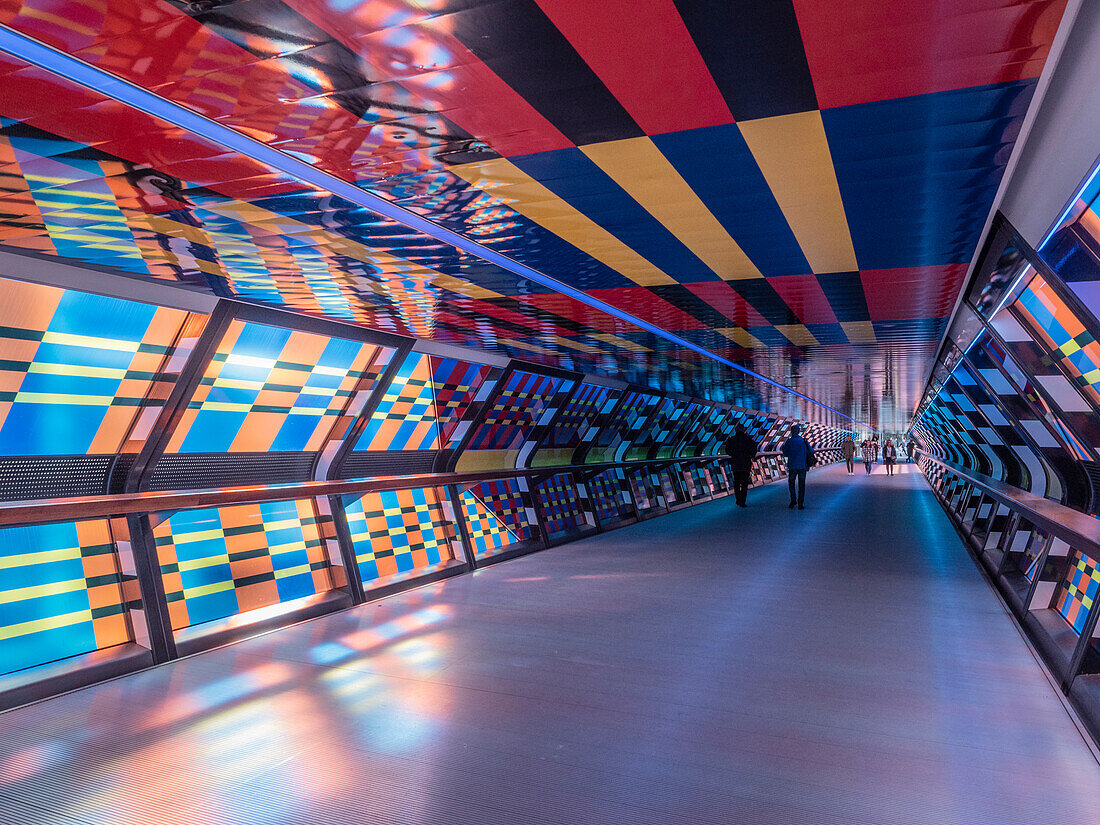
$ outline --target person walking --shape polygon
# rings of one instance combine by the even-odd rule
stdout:
[[[796,507],[800,510],[805,509],[804,504],[806,477],[809,467],[817,462],[812,448],[800,434],[801,430],[800,424],[791,427],[791,435],[783,444],[781,450],[787,461],[788,481],[790,496],[789,510]]]
[[[894,476],[894,468],[897,461],[897,450],[891,438],[887,438],[882,450],[883,462],[886,468],[887,475]]]
[[[879,459],[880,447],[879,440],[877,434],[873,435],[871,440],[871,444],[873,451],[873,463],[877,463]]]
[[[861,445],[861,456],[865,466],[866,474],[870,475],[872,471],[872,466],[877,452],[871,441],[865,439]]]
[[[916,449],[916,444],[914,440],[910,439],[906,446],[907,461],[910,463],[914,460]]]
[[[726,453],[730,456],[730,462],[733,478],[733,487],[738,507],[747,507],[747,491],[749,486],[752,464],[757,454],[758,445],[747,433],[743,424],[738,422],[733,436],[728,439],[725,446]]]
[[[841,445],[842,453],[845,459],[848,474],[852,474],[854,470],[854,458],[856,451],[856,446],[850,435],[847,435]]]

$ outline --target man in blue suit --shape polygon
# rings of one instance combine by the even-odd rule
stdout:
[[[799,510],[804,509],[805,481],[808,469],[817,461],[812,448],[800,434],[801,430],[800,425],[794,425],[791,429],[791,435],[780,450],[787,460],[788,482],[790,497],[789,509],[793,509],[797,506]]]

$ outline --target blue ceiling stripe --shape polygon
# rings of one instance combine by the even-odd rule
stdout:
[[[729,124],[655,136],[651,139],[755,265],[766,276],[805,274],[812,271],[785,217],[736,124]]]
[[[882,269],[970,262],[1036,84],[1030,80],[908,97],[821,111],[860,269]]]

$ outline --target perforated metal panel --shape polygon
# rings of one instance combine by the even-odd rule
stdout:
[[[399,475],[431,472],[438,451],[403,451],[401,452],[369,452],[351,453],[340,468],[338,475],[342,478],[354,478],[390,475]]]
[[[172,454],[161,457],[153,469],[147,489],[162,490],[209,488],[255,484],[275,484],[308,481],[315,455],[311,453],[247,453],[243,454]]]
[[[114,456],[33,456],[29,457],[7,457],[0,459],[0,499],[5,501],[95,495],[106,493],[107,479]]]
[[[1091,496],[1089,512],[1095,515],[1100,515],[1100,464],[1092,462],[1082,462],[1081,465],[1088,477],[1088,481],[1091,488]]]

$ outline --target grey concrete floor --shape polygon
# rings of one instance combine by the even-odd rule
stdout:
[[[746,511],[723,500],[516,560],[55,699],[0,715],[0,823],[33,823],[480,823],[746,823],[996,823],[1095,823],[1100,809],[1100,768],[1015,628],[978,572],[919,474],[849,476],[836,466],[812,472],[805,511],[788,511],[784,484],[753,490]]]

